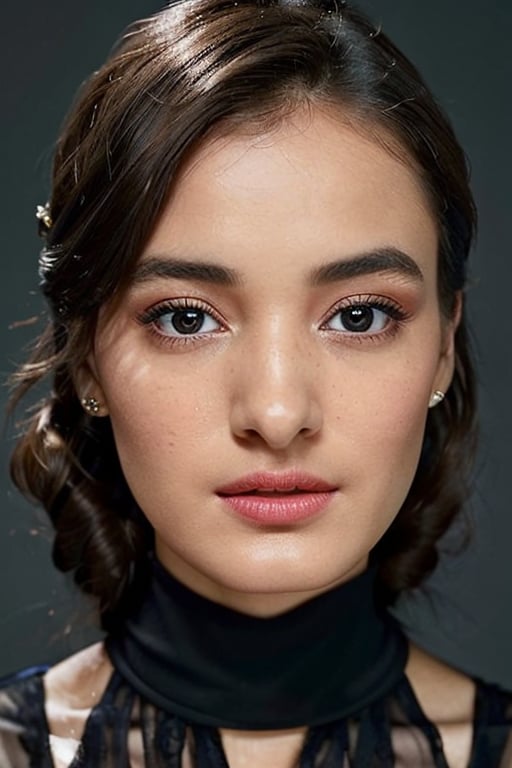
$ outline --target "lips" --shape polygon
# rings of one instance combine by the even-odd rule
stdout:
[[[327,507],[338,488],[320,478],[304,472],[291,471],[284,473],[274,473],[260,472],[247,475],[219,488],[216,493],[237,515],[254,522],[265,525],[288,525],[302,521],[317,515]]]

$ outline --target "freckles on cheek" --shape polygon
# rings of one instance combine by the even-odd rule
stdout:
[[[397,464],[401,467],[409,466],[414,469],[419,457],[423,441],[427,412],[425,405],[422,399],[416,396],[408,398],[405,394],[402,398],[398,395],[393,403],[388,406],[385,429],[381,430],[381,447],[390,457],[394,455]]]
[[[407,379],[402,368],[402,374],[398,379],[395,373],[388,377],[381,375],[368,380],[366,386],[361,384],[357,393],[352,399],[350,406],[351,417],[345,410],[337,416],[336,429],[342,433],[347,425],[347,418],[350,418],[351,430],[357,444],[358,439],[363,440],[369,451],[376,450],[388,452],[396,448],[396,450],[417,448],[422,441],[428,409],[429,383],[426,377]]]
[[[180,387],[178,392],[172,387],[155,387],[152,382],[142,390],[134,387],[113,403],[110,413],[119,453],[126,458],[131,456],[141,463],[153,467],[155,463],[162,461],[164,465],[172,457],[173,462],[184,460],[183,451],[187,452],[195,443],[203,447],[212,436],[214,430],[202,404],[194,397],[186,395]]]

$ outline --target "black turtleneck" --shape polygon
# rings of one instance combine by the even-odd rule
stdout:
[[[139,693],[157,706],[192,723],[238,729],[279,729],[330,722],[359,711],[388,692],[403,675],[407,654],[407,643],[395,622],[384,612],[376,608],[374,597],[375,571],[371,570],[286,612],[270,618],[254,617],[223,606],[197,594],[172,577],[158,562],[154,561],[148,591],[140,606],[107,641],[107,649],[115,667]]]

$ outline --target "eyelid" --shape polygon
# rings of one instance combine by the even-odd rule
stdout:
[[[337,340],[341,339],[346,343],[353,343],[376,342],[392,336],[399,331],[401,326],[411,317],[411,313],[406,310],[400,303],[390,297],[376,294],[359,294],[345,297],[335,303],[325,314],[320,323],[319,330]],[[382,330],[374,331],[343,331],[327,327],[327,323],[343,310],[359,306],[368,307],[374,310],[384,312],[390,320]]]
[[[191,309],[195,309],[210,315],[225,327],[226,322],[218,311],[205,301],[188,296],[184,296],[161,300],[153,304],[141,312],[137,314],[137,320],[142,323],[147,323],[167,312],[171,313],[182,310]]]
[[[217,310],[203,300],[187,296],[182,297],[175,297],[157,302],[136,315],[137,322],[146,328],[163,344],[186,344],[194,342],[205,341],[212,336],[227,330],[227,323]],[[200,311],[214,319],[220,327],[214,330],[192,334],[183,334],[169,335],[164,333],[156,328],[156,323],[162,316],[189,309],[194,309]]]
[[[399,319],[403,320],[407,319],[411,316],[400,303],[393,299],[387,296],[376,294],[356,294],[351,296],[345,297],[335,302],[324,315],[320,323],[321,326],[339,312],[345,309],[357,306],[367,306],[387,312],[393,319]]]

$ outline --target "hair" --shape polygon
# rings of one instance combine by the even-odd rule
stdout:
[[[476,217],[465,157],[447,120],[415,68],[392,43],[357,10],[338,0],[179,0],[158,13],[129,27],[102,68],[84,85],[62,131],[55,153],[49,220],[40,261],[41,287],[50,307],[50,322],[36,345],[31,359],[15,373],[14,403],[43,378],[51,376],[52,390],[28,419],[12,457],[12,479],[25,495],[44,506],[55,529],[53,556],[57,568],[71,572],[81,589],[97,598],[102,625],[108,628],[133,598],[142,583],[147,552],[152,548],[153,532],[133,498],[121,470],[109,419],[90,416],[81,407],[74,378],[90,350],[100,308],[122,295],[141,252],[160,215],[183,163],[209,135],[272,125],[303,105],[335,107],[341,117],[366,130],[413,166],[430,199],[439,231],[438,288],[442,316],[450,319],[466,282],[466,264],[475,228]],[[456,361],[453,381],[442,405],[429,411],[420,463],[404,504],[372,555],[378,565],[380,586],[389,600],[402,591],[419,586],[438,563],[440,539],[461,510],[467,496],[468,478],[464,471],[473,452],[475,429],[475,386],[464,311],[455,336]]]

